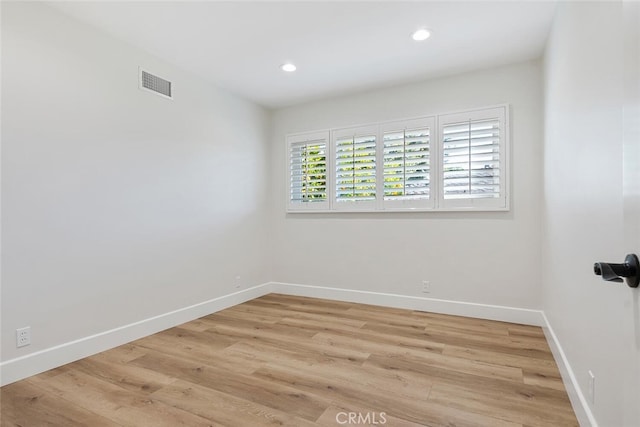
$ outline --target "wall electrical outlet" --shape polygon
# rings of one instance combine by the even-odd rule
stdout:
[[[240,277],[239,275],[235,277],[235,288],[240,288],[241,286],[241,275]]]
[[[431,286],[430,281],[424,280],[422,282],[422,292],[425,293],[430,293],[431,291]]]
[[[595,404],[595,376],[592,371],[588,370],[589,380],[589,399],[591,404]]]
[[[17,347],[22,347],[27,346],[31,344],[31,334],[30,327],[23,327],[25,328],[20,328],[16,330],[16,343]]]

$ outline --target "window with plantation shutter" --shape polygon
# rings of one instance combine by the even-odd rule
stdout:
[[[327,165],[328,132],[319,132],[289,136],[288,140],[289,188],[289,194],[288,209],[293,210],[326,210],[329,206],[328,196]]]
[[[335,193],[336,209],[350,210],[355,209],[374,208],[377,195],[377,128],[355,128],[353,129],[345,129],[334,132],[335,186]]]
[[[508,104],[469,111],[385,122],[369,125],[287,136],[288,176],[289,197],[287,206],[289,211],[343,212],[470,211],[509,211],[509,153],[510,141]]]
[[[429,118],[386,123],[381,125],[382,140],[383,174],[383,208],[388,209],[407,209],[430,208],[434,205],[431,186],[432,181],[431,154],[431,143],[434,130],[434,118]]]
[[[458,209],[480,208],[491,209],[507,209],[506,187],[507,183],[505,170],[507,166],[506,143],[506,112],[504,107],[440,116],[440,132],[441,166],[440,170],[441,186],[440,204],[441,208]]]

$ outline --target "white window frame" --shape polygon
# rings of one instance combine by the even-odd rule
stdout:
[[[354,211],[376,211],[379,199],[379,188],[378,188],[380,168],[379,157],[379,146],[380,142],[378,125],[367,125],[333,130],[331,133],[331,157],[332,161],[331,176],[331,196],[332,210],[345,212]],[[337,152],[336,145],[338,140],[344,138],[356,138],[370,135],[374,135],[376,139],[376,158],[375,162],[376,168],[376,172],[375,176],[376,180],[375,200],[350,200],[338,201],[336,192],[337,182],[336,172],[337,166],[336,156]]]
[[[431,116],[381,122],[376,124],[356,126],[287,135],[286,154],[287,180],[286,184],[287,212],[297,213],[312,212],[430,212],[466,211],[471,212],[510,211],[510,182],[511,178],[510,163],[510,127],[509,104],[494,106]],[[443,129],[447,124],[496,118],[499,122],[500,197],[493,198],[444,199],[444,180]],[[419,129],[429,127],[430,147],[429,151],[430,181],[429,199],[411,200],[384,200],[384,133],[394,130]],[[355,136],[376,135],[376,200],[336,201],[336,141],[346,136]],[[317,141],[325,141],[327,177],[327,199],[323,201],[307,202],[291,202],[291,175],[290,152],[292,144]]]
[[[439,192],[438,203],[439,210],[450,211],[504,211],[509,210],[509,183],[510,179],[509,166],[510,160],[509,145],[509,118],[507,106],[494,107],[442,115],[438,117],[438,153],[439,162],[437,179]],[[499,151],[500,171],[499,175],[500,189],[500,196],[496,198],[474,198],[444,199],[444,166],[443,143],[444,137],[443,130],[446,125],[471,121],[492,120],[497,119],[499,123]]]
[[[436,120],[434,116],[421,118],[386,122],[380,124],[379,129],[379,135],[380,141],[378,145],[380,152],[379,156],[380,160],[380,172],[378,177],[379,197],[380,203],[379,208],[385,211],[399,211],[432,210],[434,209],[437,196],[436,176],[437,158],[434,158],[434,147],[438,138],[437,133]],[[398,131],[409,131],[424,128],[429,128],[429,197],[424,199],[404,200],[384,200],[384,134],[389,132]]]
[[[331,194],[330,188],[330,170],[332,162],[331,160],[330,139],[330,132],[328,131],[320,131],[310,132],[288,135],[287,140],[286,160],[287,174],[286,188],[288,189],[287,194],[287,211],[293,212],[322,211],[329,211]],[[318,142],[323,141],[325,145],[326,175],[327,188],[325,189],[327,198],[323,201],[305,201],[299,202],[291,200],[291,181],[292,177],[291,172],[291,148],[295,145],[302,145],[306,143]]]

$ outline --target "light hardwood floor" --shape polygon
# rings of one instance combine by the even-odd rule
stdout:
[[[274,425],[299,426],[379,425],[396,426],[570,426],[578,424],[541,328],[500,322],[316,299],[271,294],[1,388],[1,425],[30,427],[49,426],[229,426],[234,427]]]

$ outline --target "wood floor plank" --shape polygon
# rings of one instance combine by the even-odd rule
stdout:
[[[286,366],[313,365],[325,367],[339,363],[345,364],[349,366],[353,369],[353,364],[360,365],[368,356],[368,354],[354,351],[323,351],[322,353],[317,351],[298,351],[294,349],[287,349],[265,343],[255,342],[240,342],[224,350],[225,356],[233,359],[246,361],[251,366],[259,365],[252,372],[258,369],[268,363],[277,363]]]
[[[498,364],[505,366],[517,367],[518,368],[551,376],[559,376],[559,371],[555,362],[551,359],[547,359],[535,358],[498,351],[473,348],[464,347],[453,345],[446,345],[443,350],[443,354],[451,356]]]
[[[379,351],[383,352],[389,352],[391,348],[401,352],[408,349],[438,353],[442,352],[446,345],[435,341],[388,334],[381,334],[365,329],[361,329],[357,331],[344,330],[334,331],[330,334],[320,333],[311,338],[316,341],[322,337],[329,338],[324,342],[329,343],[337,347],[356,349],[360,348],[361,350],[371,352]]]
[[[502,427],[572,426],[578,425],[558,369],[541,328],[495,321],[303,297],[270,294],[10,385],[0,388],[1,426],[133,426],[137,427],[176,426],[340,426],[335,417],[344,412],[363,417],[384,412],[388,425],[401,427],[430,426],[495,426]]]
[[[282,316],[275,318],[272,317],[273,321],[265,322],[257,321],[251,316],[247,316],[244,313],[242,316],[234,315],[226,310],[225,311],[207,316],[208,317],[202,318],[212,326],[209,329],[225,325],[238,328],[242,328],[247,330],[256,331],[265,330],[270,331],[274,330],[281,331],[287,330],[292,335],[298,335],[306,337],[312,335],[310,332],[303,331],[299,331],[293,328],[288,329],[285,327],[278,327],[277,323],[282,320]]]
[[[516,326],[515,324],[499,321],[484,319],[461,316],[421,311],[412,311],[412,315],[427,319],[431,324],[436,322],[451,325],[467,325],[471,328],[478,327],[482,327],[490,329],[507,329],[511,326]]]
[[[361,329],[372,331],[382,335],[401,336],[408,338],[421,339],[446,344],[450,344],[485,350],[495,350],[535,358],[548,359],[552,361],[553,357],[547,347],[541,346],[539,342],[535,342],[531,343],[513,340],[507,336],[494,337],[490,337],[474,334],[466,334],[462,332],[447,331],[435,328],[429,328],[423,331],[411,330],[404,328],[382,324],[382,323],[369,322]]]
[[[209,330],[206,332],[227,337],[234,337],[241,341],[258,342],[269,345],[280,346],[286,349],[294,349],[302,355],[320,362],[328,357],[359,365],[369,356],[369,353],[352,349],[344,349],[333,347],[322,346],[312,340],[310,336],[308,340],[300,340],[293,338],[270,333],[264,334],[260,334],[242,329],[230,327],[226,326],[215,327],[215,330]]]
[[[335,395],[339,395],[341,401],[370,408],[371,411],[382,411],[403,419],[416,422],[420,421],[423,414],[423,405],[428,394],[426,389],[422,399],[407,399],[392,393],[376,391],[354,382],[332,376],[320,374],[311,371],[293,370],[273,365],[267,365],[254,373],[255,376],[268,382],[296,388],[303,391],[331,401]]]
[[[369,367],[365,369],[355,369],[351,366],[341,363],[335,363],[330,367],[331,381],[354,385],[370,393],[385,395],[390,393],[397,397],[410,400],[426,400],[433,382],[425,378],[413,375],[407,375],[398,372],[381,370],[374,367]],[[282,364],[278,362],[273,362],[264,366],[288,369],[306,375],[326,376],[327,367],[315,364],[311,365],[298,363]]]
[[[422,330],[427,326],[427,321],[419,317],[408,315],[406,311],[404,313],[390,312],[385,311],[383,312],[379,309],[366,309],[359,307],[353,307],[345,312],[344,316],[350,318],[361,320],[379,322],[394,326],[416,328]]]
[[[284,411],[296,416],[313,421],[325,410],[329,403],[326,399],[318,398],[314,395],[302,391],[296,388],[267,381],[253,375],[248,375],[230,370],[164,355],[155,351],[131,362],[133,364],[151,369],[159,369],[177,378],[181,379],[249,401],[263,404],[277,410]]]
[[[39,387],[47,391],[52,395],[74,403],[80,407],[123,426],[137,427],[143,425],[151,425],[161,427],[189,426],[194,427],[209,427],[213,424],[208,420],[193,414],[152,399],[147,396],[132,392],[77,370],[63,374],[56,376],[46,383],[38,383]]]
[[[27,381],[21,381],[2,388],[2,395],[0,417],[0,425],[7,427],[54,426],[83,427],[89,426],[100,427],[120,427],[120,424],[85,409],[70,401],[58,397]]]
[[[544,338],[545,334],[541,328],[527,325],[523,325],[509,324],[508,329],[509,335],[514,336],[520,335],[523,336],[537,337]]]
[[[534,385],[550,388],[563,392],[565,390],[563,382],[561,377],[559,373],[557,375],[540,373],[538,370],[534,371],[524,370],[523,373],[523,379],[525,384]]]
[[[428,400],[428,393],[427,389],[422,397],[409,399],[402,395],[378,390],[373,390],[369,387],[360,385],[352,380],[308,372],[294,371],[269,365],[256,372],[255,374],[271,381],[289,385],[329,398],[336,394],[340,395],[340,401],[345,405],[366,408],[365,412],[384,412],[392,417],[421,425],[436,426],[492,426],[503,425],[514,426],[509,422],[505,423],[495,418],[476,413],[468,413],[462,410],[446,408],[438,403],[433,403]]]
[[[476,336],[481,337],[485,337],[490,340],[499,337],[502,339],[510,337],[509,330],[507,326],[500,325],[496,326],[490,326],[486,324],[476,325],[473,324],[467,325],[457,322],[444,322],[439,320],[437,321],[426,321],[425,331],[436,331],[444,333],[450,333],[457,336],[461,335],[466,336],[471,332]]]
[[[115,364],[102,361],[99,357],[90,357],[78,361],[74,364],[74,368],[85,373],[119,386],[125,389],[142,394],[149,394],[167,385],[172,383],[175,379],[160,372],[141,368],[126,364]]]
[[[149,336],[137,341],[138,346],[145,346],[149,344],[171,346],[180,346],[182,351],[191,351],[195,353],[200,352],[206,355],[213,354],[235,343],[235,341],[230,339],[226,340],[219,337],[212,337],[204,331],[199,332],[186,329],[181,326],[165,330],[166,331]]]
[[[170,405],[198,415],[213,421],[215,425],[234,427],[243,426],[280,426],[301,427],[312,426],[316,424],[306,420],[272,408],[192,383],[177,379],[173,384],[155,392],[153,398]]]
[[[470,390],[464,387],[448,384],[435,384],[428,399],[456,408],[464,408],[480,414],[511,420],[532,426],[544,427],[553,426],[578,426],[574,413],[567,406],[567,402],[560,401],[556,402],[548,399],[540,399],[533,394],[521,394],[518,398],[512,394],[503,395],[485,394],[480,398],[477,390]]]
[[[324,343],[330,346],[340,345],[347,347],[351,345],[365,348],[373,354],[386,358],[401,358],[410,363],[425,364],[438,369],[446,369],[464,373],[468,373],[489,378],[501,378],[509,380],[523,382],[523,373],[521,368],[513,367],[482,361],[461,358],[444,355],[438,352],[426,351],[420,349],[401,347],[394,345],[364,342],[355,338],[348,338],[332,336],[328,334],[318,334],[313,339]]]
[[[512,381],[499,378],[491,378],[469,372],[463,372],[453,369],[446,369],[416,362],[402,358],[389,358],[373,355],[365,362],[364,367],[372,365],[382,369],[389,369],[407,373],[422,375],[436,383],[453,387],[461,387],[480,396],[491,396],[502,399],[523,400],[541,402],[565,407],[569,400],[566,393],[550,388],[526,384],[522,381]]]
[[[130,343],[93,355],[92,357],[97,359],[116,364],[124,364],[136,358],[146,354],[146,350],[138,345]]]
[[[245,373],[249,373],[255,370],[258,366],[254,366],[249,363],[240,364],[233,360],[225,357],[221,355],[221,351],[237,342],[224,336],[211,337],[211,334],[201,335],[206,338],[201,343],[193,342],[187,339],[180,339],[176,333],[172,332],[170,335],[160,334],[156,334],[138,341],[138,346],[147,350],[143,355],[145,355],[150,351],[155,351],[170,355],[195,361],[199,361],[238,371]],[[181,328],[173,328],[177,329],[185,330]]]

